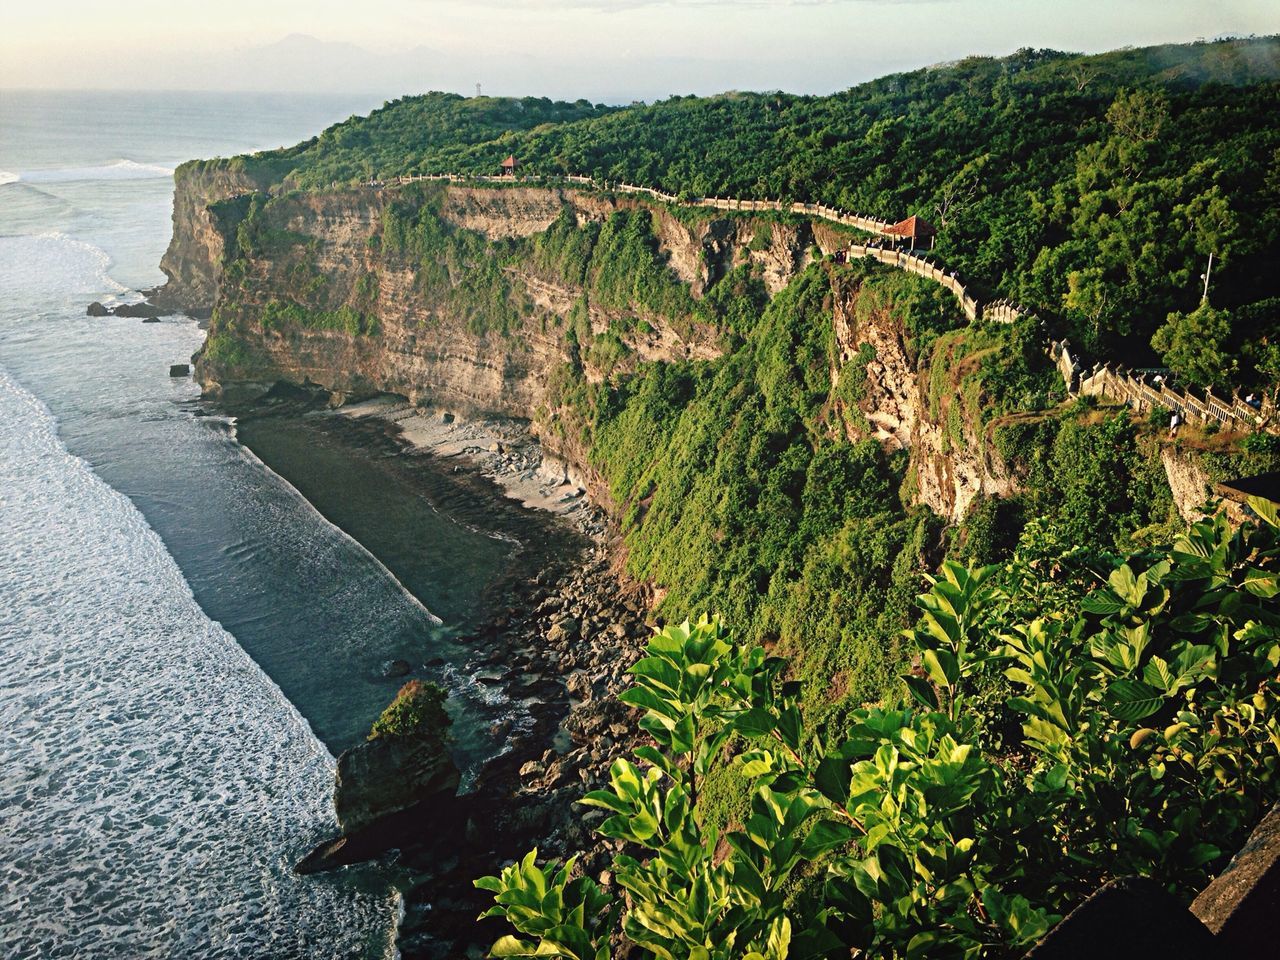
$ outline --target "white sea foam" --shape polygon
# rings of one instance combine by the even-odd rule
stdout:
[[[391,893],[363,893],[291,875],[290,863],[333,824],[328,802],[333,760],[284,696],[223,629],[203,614],[165,547],[130,501],[103,483],[59,442],[49,410],[0,369],[0,523],[5,561],[0,567],[0,755],[6,757],[0,783],[0,938],[6,957],[296,957],[361,955],[394,906]]]
[[[91,166],[29,170],[16,173],[3,172],[9,179],[0,182],[46,183],[167,178],[173,175],[175,168],[158,164],[140,162],[122,158],[107,164]]]
[[[20,179],[20,175],[4,170],[0,170],[0,185],[16,182]]]
[[[72,237],[60,231],[47,231],[40,234],[0,237],[0,299],[29,301],[33,295],[48,294],[83,296],[117,295],[130,293],[130,289],[110,277],[111,258],[104,250],[93,244]],[[32,264],[39,264],[39,271],[33,270]]]

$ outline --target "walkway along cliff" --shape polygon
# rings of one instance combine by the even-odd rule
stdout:
[[[161,302],[213,314],[210,341],[198,359],[197,375],[208,389],[231,401],[260,394],[278,380],[324,387],[338,402],[383,391],[462,411],[499,413],[529,420],[547,448],[584,471],[598,499],[608,505],[606,484],[592,470],[580,438],[554,408],[557,370],[576,362],[592,382],[639,362],[717,357],[724,332],[702,319],[589,296],[581,277],[570,281],[534,256],[512,254],[519,243],[538,245],[554,228],[599,230],[615,213],[647,215],[663,269],[681,282],[695,307],[717,281],[743,266],[756,272],[772,297],[819,256],[837,260],[872,259],[936,283],[949,292],[968,322],[1012,323],[1030,314],[1009,301],[980,302],[962,279],[915,251],[894,247],[884,239],[892,224],[816,204],[724,198],[685,199],[629,184],[596,183],[582,176],[547,179],[439,175],[267,199],[246,176],[179,173],[173,241],[163,265],[170,282],[157,295]],[[1017,483],[972,426],[964,442],[934,416],[892,317],[878,317],[873,329],[847,320],[856,311],[856,289],[833,304],[839,365],[873,345],[864,415],[873,434],[892,447],[913,451],[918,501],[957,523],[978,495],[1007,496]],[[1083,378],[1063,344],[1049,345],[1069,389],[1135,405],[1159,401],[1190,420],[1211,418],[1237,429],[1255,429],[1270,419],[1243,404],[1148,388],[1108,369]],[[396,247],[407,215],[425,217],[428,207],[440,247],[433,254]],[[850,287],[836,275],[837,290]]]

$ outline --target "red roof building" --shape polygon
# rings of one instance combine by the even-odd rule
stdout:
[[[914,248],[920,244],[916,241],[927,239],[931,241],[937,234],[937,229],[922,218],[913,215],[897,223],[885,230],[885,235],[892,237],[909,241],[909,246]]]
[[[506,159],[502,161],[501,167],[504,175],[513,175],[519,164],[517,158],[513,155],[509,155]]]

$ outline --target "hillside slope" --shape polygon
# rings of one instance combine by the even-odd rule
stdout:
[[[838,741],[871,703],[898,703],[903,674],[922,675],[905,633],[919,614],[912,602],[943,561],[1007,561],[1009,624],[1046,601],[1068,608],[1127,558],[1158,557],[1216,480],[1276,467],[1275,443],[1194,428],[1168,439],[1166,411],[1144,416],[1067,393],[1045,347],[1065,337],[1094,356],[1152,363],[1158,351],[1191,384],[1273,390],[1280,371],[1280,304],[1276,40],[1264,39],[1079,57],[1041,51],[972,61],[884,79],[826,99],[741,94],[625,108],[432,96],[402,100],[290,150],[181,167],[162,300],[212,314],[196,372],[208,392],[236,405],[285,382],[323,388],[335,403],[387,391],[447,411],[499,413],[527,420],[546,448],[573,463],[622,534],[617,562],[649,589],[657,620],[719,612],[741,642],[787,656],[802,718],[819,742]],[[1011,323],[969,322],[942,284],[881,264],[839,256],[866,236],[811,216],[714,210],[545,178],[505,183],[392,182],[398,173],[491,171],[510,152],[530,171],[637,181],[689,197],[709,193],[821,200],[890,220],[918,212],[941,227],[935,257],[984,300],[1012,294],[1030,308]],[[727,766],[699,783],[698,817],[715,829],[746,821],[748,780]],[[999,672],[978,672],[972,696],[984,749],[1000,755],[1014,733]],[[1196,275],[1215,256],[1208,304]]]

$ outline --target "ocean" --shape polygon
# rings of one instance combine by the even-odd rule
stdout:
[[[400,683],[383,675],[381,663],[449,650],[449,620],[409,593],[373,555],[337,528],[236,440],[234,423],[203,408],[191,379],[168,377],[168,364],[186,361],[205,336],[194,321],[86,317],[87,302],[131,300],[163,279],[156,266],[169,239],[173,169],[180,161],[292,143],[375,103],[357,98],[234,95],[6,92],[0,96],[0,952],[4,958],[101,957],[378,957],[391,955],[398,898],[392,868],[374,865],[321,877],[295,878],[291,865],[334,829],[330,799],[335,752],[359,740]],[[509,548],[484,531],[453,532],[439,569],[462,567],[477,584],[501,568]],[[455,690],[455,711],[474,728],[494,713],[489,693]],[[454,590],[447,603],[465,609],[469,595]]]

